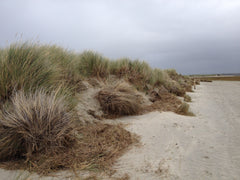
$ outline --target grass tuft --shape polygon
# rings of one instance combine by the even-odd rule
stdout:
[[[189,105],[187,103],[183,103],[177,108],[176,113],[181,115],[194,116],[194,114],[193,113],[189,111]]]
[[[1,68],[0,77],[0,101],[5,101],[9,99],[12,94],[14,90],[24,89],[25,91],[29,91],[29,89],[34,90],[40,87],[44,87],[46,88],[51,86],[55,83],[54,80],[55,76],[54,71],[46,61],[44,54],[39,49],[37,45],[33,45],[26,43],[22,44],[12,44],[9,48],[5,49],[1,56],[0,63],[0,70]]]
[[[112,88],[108,88],[104,89],[99,92],[97,97],[104,112],[109,115],[118,115],[116,116],[125,115],[135,115],[139,113],[142,109],[141,104],[140,106],[141,98],[139,95],[137,95],[135,90],[130,86],[126,83],[122,83]]]
[[[80,56],[80,62],[78,66],[78,68],[81,74],[88,77],[92,77],[94,76],[100,78],[107,78],[110,72],[109,68],[110,64],[108,59],[97,53],[90,51],[84,51]]]
[[[39,49],[41,49],[46,57],[47,57],[52,66],[58,73],[58,81],[65,84],[65,86],[67,86],[72,89],[78,91],[81,89],[79,85],[83,78],[83,75],[79,72],[77,68],[80,62],[77,59],[77,55],[74,53],[68,50],[66,50],[62,48],[55,45],[54,46],[50,46],[44,45],[46,46],[40,46]]]
[[[185,93],[185,92],[184,88],[181,87],[179,83],[173,80],[169,80],[171,81],[167,81],[166,85],[165,83],[165,88],[171,93],[176,95],[179,96],[183,97]]]
[[[190,96],[186,94],[184,96],[184,101],[187,102],[191,102],[192,101]]]
[[[52,152],[57,152],[59,148],[63,148],[71,146],[74,140],[74,137],[72,123],[73,116],[66,106],[64,99],[57,96],[58,92],[53,92],[48,94],[43,90],[38,90],[33,93],[27,94],[20,90],[11,99],[11,106],[7,109],[1,111],[0,122],[0,160],[6,160],[13,159],[17,157],[28,159],[30,159],[34,154]]]

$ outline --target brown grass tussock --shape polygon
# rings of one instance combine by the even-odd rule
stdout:
[[[73,136],[72,117],[71,112],[68,112],[64,99],[60,98],[57,98],[57,92],[53,92],[48,94],[42,90],[39,90],[34,93],[27,95],[22,90],[17,92],[11,100],[11,107],[7,109],[1,110],[0,123],[0,160],[12,159],[18,157],[31,158],[32,155],[38,153],[45,153],[49,151],[57,151],[58,148],[71,146],[74,140]]]
[[[135,115],[139,113],[142,109],[141,104],[141,96],[137,94],[135,90],[130,86],[126,83],[121,83],[112,88],[106,88],[102,90],[98,93],[97,98],[98,99],[103,110],[107,115],[114,115],[118,116],[123,115]]]

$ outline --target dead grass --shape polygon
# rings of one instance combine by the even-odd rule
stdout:
[[[178,96],[179,96],[183,97],[185,93],[185,89],[180,86],[180,84],[175,81],[168,81],[165,85],[165,87],[169,92]]]
[[[196,85],[200,85],[200,80],[198,79],[196,80],[195,81]]]
[[[192,101],[190,96],[186,94],[184,96],[184,101],[187,102],[191,102]]]
[[[22,91],[17,92],[11,100],[10,106],[6,109],[1,111],[0,116],[0,167],[11,169],[25,169],[36,172],[40,174],[47,174],[58,170],[69,169],[80,169],[93,170],[108,169],[119,155],[131,144],[137,141],[136,137],[126,130],[120,125],[111,125],[98,123],[96,124],[78,124],[72,121],[74,117],[65,105],[64,99],[57,96],[58,92],[47,93],[43,90],[39,90],[34,93],[26,94]]]
[[[189,111],[189,105],[187,103],[183,103],[177,108],[176,113],[181,115],[194,116],[194,114],[193,113]]]
[[[126,83],[121,83],[112,88],[110,87],[102,90],[98,93],[97,98],[98,99],[103,110],[107,115],[119,116],[124,115],[135,115],[139,113],[142,109],[141,104],[141,96],[137,94],[135,89]]]
[[[26,95],[22,90],[17,92],[11,100],[10,107],[1,111],[0,122],[0,160],[8,160],[17,157],[31,158],[34,154],[39,153],[45,153],[49,151],[56,151],[58,148],[71,146],[74,140],[73,135],[72,119],[73,117],[69,111],[63,98],[57,97],[58,92],[53,92],[49,94],[42,90],[39,90],[32,94]]]
[[[146,112],[150,112],[155,110],[166,111],[171,111],[175,112],[179,106],[182,102],[174,95],[168,92],[168,90],[163,86],[162,86],[158,88],[153,88],[155,89],[150,92],[150,101],[151,101],[154,103],[144,108]]]
[[[99,171],[100,170],[110,170],[112,165],[115,161],[124,151],[130,145],[138,141],[136,136],[132,135],[120,125],[111,125],[98,123],[96,124],[88,124],[84,126],[79,127],[76,131],[77,142],[70,148],[61,149],[57,152],[49,151],[43,154],[37,154],[30,159],[26,161],[25,159],[17,159],[5,162],[1,162],[0,167],[8,169],[25,169],[36,172],[40,174],[48,174],[55,171],[64,169],[81,170]]]

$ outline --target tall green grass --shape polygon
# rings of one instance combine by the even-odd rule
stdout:
[[[154,86],[165,85],[166,85],[166,82],[170,80],[169,76],[168,75],[165,71],[158,69],[154,69],[152,72],[150,84]]]
[[[14,44],[9,47],[5,49],[1,52],[0,61],[0,70],[1,68],[0,77],[0,100],[3,101],[7,100],[11,96],[12,92],[21,89],[28,91],[29,89],[34,90],[40,87],[46,87],[46,88],[50,87],[54,84],[56,79],[56,75],[55,71],[51,66],[47,60],[47,57],[43,53],[38,47],[37,45],[25,43],[23,44]]]
[[[95,52],[90,51],[86,51],[79,55],[79,60],[78,69],[79,73],[87,77],[93,77],[104,78],[108,77],[108,76],[110,72],[109,66],[110,64],[108,59],[99,54]]]
[[[55,45],[53,46],[42,46],[40,47],[48,58],[50,62],[54,65],[57,71],[61,73],[59,73],[60,75],[61,81],[64,81],[69,84],[73,85],[80,81],[82,78],[81,74],[78,72],[76,64],[77,64],[77,56],[75,53],[57,46]]]
[[[116,61],[112,61],[111,64],[111,68],[110,72],[115,75],[119,76],[117,77],[122,77],[126,78],[129,82],[133,83],[139,90],[144,90],[147,84],[153,85],[157,82],[163,82],[163,73],[165,73],[160,70],[160,69],[153,70],[146,62],[137,60],[133,61],[127,58],[123,58]],[[160,78],[159,74],[160,75],[162,76]],[[161,73],[162,72],[162,74],[159,73]]]

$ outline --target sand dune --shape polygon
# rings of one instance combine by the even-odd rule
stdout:
[[[133,180],[184,179],[194,180],[211,179],[240,179],[240,86],[240,82],[220,82],[201,83],[194,93],[188,93],[192,97],[191,110],[197,115],[194,117],[183,116],[170,112],[154,112],[140,116],[133,116],[121,118],[115,121],[111,120],[110,122],[120,122],[128,124],[127,129],[139,135],[141,139],[141,145],[133,147],[122,156],[115,165],[114,168],[116,171],[112,178],[117,177],[122,177],[127,174]],[[0,168],[0,179],[38,179],[38,176],[19,171],[7,171]],[[46,177],[41,179],[67,179],[72,176],[66,176],[66,173],[57,173],[61,176],[53,177]]]
[[[119,160],[115,167],[117,171],[116,176],[126,173],[130,176],[130,179],[198,179],[239,179],[240,177],[240,94],[240,82],[215,82],[211,83],[202,83],[194,93],[188,93],[192,98],[191,108],[197,117],[190,117],[182,116],[169,112],[162,112],[164,113],[155,112],[141,116],[129,117],[119,119],[119,121],[126,123],[131,123],[128,127],[129,130],[141,136],[142,146],[133,148],[123,156]]]

